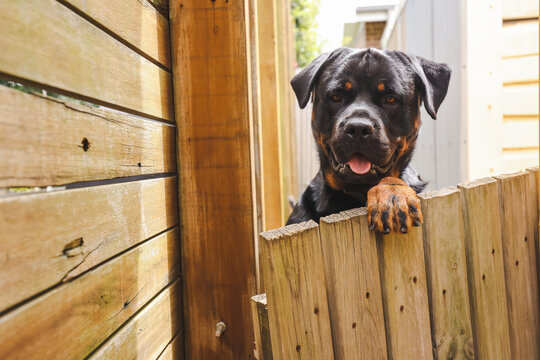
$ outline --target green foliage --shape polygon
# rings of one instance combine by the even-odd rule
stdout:
[[[295,22],[295,32],[296,56],[298,67],[306,67],[314,58],[320,54],[322,45],[315,30],[317,27],[316,17],[319,12],[320,0],[292,0],[291,3],[292,11],[292,15]]]

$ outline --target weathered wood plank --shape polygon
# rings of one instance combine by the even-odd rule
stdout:
[[[169,0],[148,0],[149,4],[150,3],[165,16],[167,17],[169,10]]]
[[[536,226],[530,223],[529,218],[528,198],[532,195],[528,190],[528,181],[526,172],[496,176],[499,193],[499,201],[500,207],[504,266],[505,274],[511,351],[513,359],[535,359],[540,358],[540,316],[537,269],[537,264],[534,240]]]
[[[252,317],[254,325],[255,341],[255,359],[260,360],[273,360],[271,345],[271,338],[270,334],[268,314],[266,294],[259,294],[261,295],[256,295],[251,298],[251,305]]]
[[[497,186],[496,181],[490,178],[485,178],[480,180],[459,185],[462,200],[469,287],[471,306],[471,314],[474,331],[474,337],[476,356],[480,359],[507,359],[511,358],[508,322],[507,303],[505,295],[505,284],[501,234],[500,215]]]
[[[540,283],[540,253],[539,232],[540,228],[539,207],[539,187],[540,183],[539,178],[539,171],[538,166],[527,168],[527,173],[528,191],[529,195],[527,199],[527,207],[528,221],[530,225],[534,227],[534,240],[538,271],[537,272],[537,276]]]
[[[386,339],[377,249],[375,233],[369,230],[367,218],[367,212],[364,208],[344,212],[321,218],[320,227],[320,232],[325,271],[327,293],[332,332],[332,339],[334,347],[334,358],[339,359],[387,359]]]
[[[401,234],[379,235],[378,242],[379,258],[381,269],[381,284],[383,292],[383,302],[385,315],[388,355],[389,359],[433,359],[431,337],[429,309],[422,235],[422,229],[415,227],[406,235]]]
[[[272,339],[272,352],[274,359],[333,359],[332,339],[326,291],[324,269],[318,225],[312,221],[296,224],[260,234],[262,256],[263,274],[267,292],[268,314]]]
[[[2,231],[2,241],[0,241],[0,258],[4,259],[0,268],[0,311],[13,305],[60,282],[70,279],[122,251],[177,224],[176,179],[172,177],[47,193],[31,194],[0,199],[0,227]]]
[[[503,35],[502,44],[503,58],[508,57],[524,55],[538,54],[539,44],[538,28],[539,24],[538,19],[533,20],[519,21],[504,24],[502,35]]]
[[[157,359],[158,360],[184,360],[184,355],[183,330],[180,331],[167,346]]]
[[[90,359],[117,359],[121,360],[128,359],[156,359],[167,346],[181,328],[182,319],[181,304],[182,291],[180,278],[163,290],[157,297],[147,304],[116,333],[104,343],[100,347],[97,351],[93,353]]]
[[[55,0],[28,0],[22,2],[2,1],[2,11],[0,15],[0,48],[4,49],[4,54],[0,59],[0,72],[80,95],[85,99],[130,111],[172,121],[172,101],[171,74],[146,59],[120,43],[95,26]]]
[[[523,18],[538,18],[539,14],[539,5],[537,0],[518,0],[520,1],[512,0],[503,0],[502,5],[503,5],[502,14],[504,20],[518,19]]]
[[[277,63],[278,53],[276,34],[275,1],[257,0],[257,18],[258,52],[257,56],[258,62],[258,77],[260,112],[258,117],[261,136],[260,146],[262,165],[261,173],[262,177],[264,204],[264,230],[274,229],[283,226],[284,222],[282,214],[282,202],[284,198],[282,188],[282,169],[279,149],[281,145],[280,122],[280,105],[277,79],[278,73]]]
[[[178,126],[177,136],[180,206],[180,220],[182,231],[182,255],[184,291],[186,358],[203,359],[216,357],[242,359],[253,355],[253,328],[250,313],[250,297],[256,293],[254,245],[254,217],[252,177],[250,142],[250,96],[248,42],[246,36],[249,27],[246,23],[249,16],[246,1],[216,1],[172,0],[170,4],[170,13],[176,119]],[[223,320],[227,325],[226,335],[219,338],[208,335],[215,332],[216,323]]]
[[[169,38],[169,26],[168,19],[146,0],[129,0],[117,1],[95,0],[91,1],[81,0],[63,0],[101,25],[155,61],[170,69],[171,62]]]
[[[430,307],[433,347],[437,359],[474,359],[474,348],[470,309],[465,248],[465,234],[459,190],[453,186],[442,190],[419,194],[421,206],[424,217],[423,234]]]
[[[115,330],[170,282],[178,277],[180,272],[178,230],[175,229],[159,236],[94,269],[73,281],[63,284],[0,318],[0,359],[80,359],[86,356]]]
[[[44,186],[156,173],[174,172],[176,168],[175,145],[175,127],[156,122],[145,121],[139,118],[115,112],[25,93],[2,86],[0,88],[0,187]]]

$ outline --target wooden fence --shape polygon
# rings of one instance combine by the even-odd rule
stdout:
[[[422,227],[414,228],[409,234],[377,235],[368,229],[367,213],[364,208],[346,211],[322,218],[319,225],[311,221],[262,233],[260,237],[261,260],[266,293],[252,298],[257,359],[442,359],[540,359],[540,321],[538,275],[538,168],[527,171],[480,180],[420,195],[425,222]]]
[[[36,0],[20,1],[0,0],[0,79],[6,84],[33,90],[27,93],[0,85],[0,334],[0,359],[125,359],[129,358],[168,359],[183,357],[182,300],[175,143],[169,23],[166,0],[106,1],[58,0]]]

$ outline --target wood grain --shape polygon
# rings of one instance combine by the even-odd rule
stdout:
[[[155,173],[175,172],[176,168],[174,127],[156,122],[145,121],[139,118],[111,111],[26,93],[0,86],[0,173],[0,187],[24,187],[58,185],[84,181],[98,180]]]
[[[535,359],[540,358],[540,315],[537,268],[537,263],[534,239],[536,226],[529,221],[529,215],[528,198],[532,195],[529,191],[527,173],[521,173],[496,176],[499,193],[504,266],[505,274],[511,351],[513,359]]]
[[[153,5],[153,6],[165,16],[167,17],[169,10],[169,1],[167,0],[148,0],[149,3]]]
[[[271,338],[270,334],[268,314],[266,294],[260,294],[252,297],[251,306],[252,317],[254,326],[255,342],[255,346],[254,351],[256,360],[272,360],[273,358],[271,346]]]
[[[511,358],[508,322],[507,303],[505,293],[505,283],[502,247],[500,215],[497,185],[496,181],[490,178],[486,178],[471,182],[459,185],[462,200],[468,275],[472,322],[474,331],[475,353],[478,359],[507,359]]]
[[[69,9],[55,0],[30,0],[22,2],[3,1],[0,16],[0,48],[5,49],[4,54],[0,59],[0,72],[71,93],[79,94],[82,98],[139,114],[145,114],[156,118],[172,121],[172,103],[171,74],[139,55]]]
[[[182,317],[181,308],[181,281],[178,279],[168,287],[162,290],[160,294],[137,313],[134,317],[130,319],[110,338],[104,343],[100,347],[89,359],[117,359],[121,360],[128,359],[156,359],[167,346],[181,328]]]
[[[178,277],[180,272],[178,230],[172,230],[153,239],[90,271],[79,278],[58,287],[0,318],[0,359],[81,359],[88,354],[165,286]]]
[[[325,283],[324,266],[321,250],[318,225],[312,221],[296,224],[261,234],[260,238],[261,242],[263,273],[267,293],[268,315],[272,340],[272,352],[274,359],[333,359],[332,339]]]
[[[469,299],[465,245],[465,234],[459,190],[453,186],[442,190],[419,194],[423,216],[424,216],[423,235],[430,307],[433,346],[435,357],[439,359],[474,359],[474,348]]]
[[[158,360],[180,360],[184,359],[183,331],[181,330],[173,339],[167,346],[157,359]]]
[[[170,70],[171,60],[169,38],[169,26],[168,19],[146,0],[131,0],[117,1],[95,0],[88,1],[84,0],[63,0],[98,23],[135,48],[139,50],[154,61],[160,63]]]
[[[433,359],[431,338],[430,321],[422,233],[422,228],[415,227],[407,234],[378,235],[379,260],[381,268],[381,284],[383,292],[383,302],[385,315],[388,355],[389,359]]]
[[[170,4],[170,12],[176,118],[178,126],[177,135],[181,234],[184,293],[186,358],[203,359],[220,357],[224,358],[245,359],[253,354],[253,328],[250,313],[250,297],[256,293],[254,237],[254,217],[250,139],[250,90],[248,78],[250,59],[248,55],[246,35],[249,28],[246,23],[248,17],[246,3],[241,1],[218,1],[172,0]],[[224,336],[219,338],[213,336],[218,321],[224,321],[228,328]]]
[[[274,229],[283,226],[284,222],[282,214],[282,202],[284,198],[282,190],[282,169],[280,155],[280,105],[277,79],[278,73],[277,63],[278,51],[276,35],[275,1],[257,0],[257,18],[258,52],[257,56],[258,62],[258,77],[260,112],[258,119],[261,133],[261,148],[263,193],[264,201],[264,230]]]
[[[165,178],[55,192],[24,195],[0,199],[0,226],[3,235],[0,244],[0,257],[2,264],[0,268],[0,310],[3,310],[23,300],[60,282],[69,280],[109,258],[154,235],[177,224],[176,178]]]
[[[331,324],[335,359],[387,359],[386,339],[376,239],[375,233],[369,230],[366,210],[364,208],[344,212],[321,218],[320,231],[325,273],[328,302]]]
[[[527,207],[528,221],[530,225],[534,227],[534,240],[538,271],[537,272],[537,276],[540,282],[540,248],[539,231],[540,227],[539,206],[539,188],[540,184],[539,177],[539,170],[538,166],[527,168],[528,197],[527,200]]]

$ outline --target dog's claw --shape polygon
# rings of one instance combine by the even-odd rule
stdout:
[[[414,226],[420,226],[422,222],[422,215],[418,198],[414,190],[400,179],[388,177],[382,180],[379,184],[369,190],[367,203],[370,229],[386,234],[393,232],[406,234]]]

